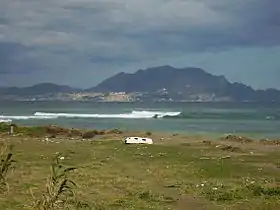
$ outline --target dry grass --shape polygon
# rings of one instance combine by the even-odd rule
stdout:
[[[6,177],[10,187],[9,193],[0,196],[0,209],[34,209],[34,198],[42,205],[49,206],[58,209],[156,209],[266,209],[279,210],[280,192],[280,171],[279,167],[280,153],[280,147],[276,144],[264,144],[260,142],[221,140],[193,139],[180,135],[150,134],[157,144],[153,145],[123,145],[120,140],[131,133],[112,132],[102,135],[95,136],[93,141],[86,141],[80,137],[74,141],[66,136],[57,137],[53,142],[44,142],[45,136],[31,138],[25,136],[3,137],[2,140],[15,145],[13,152],[17,161],[16,170]],[[48,172],[52,158],[57,152],[64,155],[62,159],[52,165],[51,173]],[[62,174],[66,169],[73,166],[77,169],[68,174]],[[75,180],[76,188],[71,181],[66,180]],[[34,197],[30,196],[30,187]],[[46,184],[46,178],[49,173],[49,178]]]

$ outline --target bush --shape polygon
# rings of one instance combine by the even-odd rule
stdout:
[[[221,150],[232,152],[242,152],[241,148],[229,145],[223,145],[221,148]]]
[[[254,141],[250,138],[241,136],[231,135],[229,135],[225,137],[225,140],[236,142],[243,143],[250,143]]]
[[[0,123],[0,132],[2,133],[6,133],[10,131],[10,125],[7,123]]]
[[[120,134],[124,133],[120,130],[118,129],[114,129],[110,131],[109,132],[109,133],[114,134]]]
[[[88,132],[83,133],[82,138],[85,139],[90,139],[95,137],[96,133],[97,132],[92,131],[88,131]]]
[[[147,136],[151,136],[153,134],[149,131],[147,131],[146,134]]]
[[[65,128],[60,127],[51,125],[52,126],[49,126],[45,128],[47,133],[51,135],[55,135],[53,136],[59,135],[63,135],[68,134],[69,130]]]
[[[81,131],[77,129],[71,129],[70,131],[69,129],[67,136],[70,137],[81,137],[83,135]]]

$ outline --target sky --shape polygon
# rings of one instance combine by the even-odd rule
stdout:
[[[119,72],[132,72],[154,66],[169,65],[176,67],[199,67],[212,74],[223,75],[231,82],[243,82],[257,89],[271,87],[280,89],[280,0],[274,0],[110,0],[0,0],[0,86],[27,86],[42,82],[51,82],[70,85],[76,87],[90,87],[94,86],[103,80]]]

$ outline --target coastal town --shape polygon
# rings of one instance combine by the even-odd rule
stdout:
[[[190,95],[187,97],[182,98],[180,97],[175,97],[171,95],[167,92],[156,91],[152,93],[144,92],[134,92],[130,93],[122,92],[110,92],[106,93],[90,92],[79,92],[65,93],[59,92],[57,93],[45,94],[17,96],[13,95],[4,96],[0,97],[0,100],[23,101],[81,101],[104,102],[143,102],[147,101],[160,102],[205,102],[226,101],[230,101],[230,98],[219,98],[212,94],[200,94]]]

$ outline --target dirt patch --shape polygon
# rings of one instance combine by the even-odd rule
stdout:
[[[192,197],[184,197],[179,199],[175,207],[175,210],[202,210],[209,209],[207,202],[199,200],[198,198]]]
[[[274,140],[262,139],[259,141],[261,144],[270,145],[279,145],[280,147],[280,140]]]
[[[241,136],[231,135],[226,136],[223,140],[232,141],[232,142],[247,143],[251,143],[254,141],[250,138]]]
[[[208,145],[212,145],[213,143],[214,142],[207,140],[202,141],[203,144]]]
[[[221,145],[219,148],[224,151],[235,152],[243,152],[241,148],[239,147],[228,145]]]
[[[280,163],[272,164],[274,163],[252,163],[251,165],[257,166],[259,169],[266,169],[274,171],[280,172]]]
[[[45,127],[46,133],[50,135],[56,136],[57,135],[64,135],[68,134],[69,130],[69,129],[64,128],[52,125]]]

